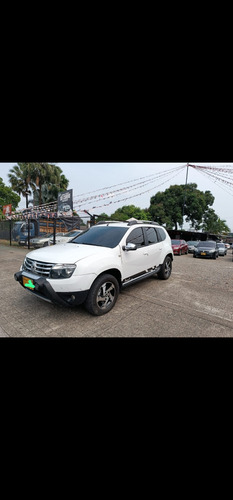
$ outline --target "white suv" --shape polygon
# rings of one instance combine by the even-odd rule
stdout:
[[[99,316],[108,312],[114,307],[121,289],[133,283],[156,274],[161,280],[166,280],[170,277],[172,270],[173,252],[170,238],[165,228],[153,222],[132,220],[124,222],[114,221],[104,221],[96,224],[67,243],[34,250],[27,254],[19,272],[15,273],[14,278],[27,290],[44,300],[62,305],[73,306],[84,303],[86,308],[91,314]]]

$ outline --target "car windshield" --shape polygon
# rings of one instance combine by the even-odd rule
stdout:
[[[124,235],[128,231],[128,227],[123,227],[101,226],[93,226],[86,231],[82,233],[72,240],[69,244],[79,244],[99,246],[104,247],[113,248],[118,245]]]
[[[37,237],[37,239],[42,239],[51,237],[53,235],[50,233],[44,233],[44,234]]]
[[[225,245],[222,243],[217,243],[217,246],[220,248],[224,248],[225,250]]]
[[[70,237],[74,236],[74,237],[78,235],[81,231],[79,230],[73,230],[66,233],[63,233],[62,236],[66,237]]]
[[[180,245],[181,244],[181,240],[171,240],[172,245]]]
[[[199,242],[197,246],[197,247],[214,248],[216,246],[215,242],[211,241],[205,241],[203,242]]]
[[[190,246],[193,245],[194,246],[198,244],[198,241],[189,241],[186,243]]]

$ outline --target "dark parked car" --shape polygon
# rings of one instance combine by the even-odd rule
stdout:
[[[193,257],[195,258],[200,257],[210,258],[215,259],[219,257],[219,249],[218,249],[216,241],[208,240],[206,241],[200,241],[194,251]]]
[[[171,241],[174,255],[177,255],[188,254],[188,246],[186,241],[184,240],[172,239]]]

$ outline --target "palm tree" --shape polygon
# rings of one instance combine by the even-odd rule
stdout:
[[[57,201],[58,192],[67,190],[69,180],[64,176],[60,167],[47,163],[19,163],[11,169],[8,175],[13,190],[26,198],[26,206],[28,209],[29,198],[28,200],[28,195],[34,194],[34,204],[40,205],[43,203],[48,203],[53,201]]]
[[[35,187],[31,176],[32,174],[32,163],[19,163],[10,169],[8,176],[11,184],[12,190],[26,198],[26,208],[28,208],[28,197],[31,193],[31,187],[33,188]]]
[[[34,163],[32,169],[32,174],[31,178],[34,183],[34,202],[40,205],[43,203],[48,203],[53,201],[57,201],[58,193],[67,189],[69,181],[62,173],[61,168],[52,164],[44,163]]]

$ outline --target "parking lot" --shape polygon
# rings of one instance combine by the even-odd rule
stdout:
[[[106,315],[99,317],[95,317],[88,314],[83,306],[72,309],[68,309],[45,302],[35,297],[29,292],[23,289],[14,279],[14,273],[19,270],[24,257],[29,252],[25,248],[5,246],[0,243],[0,271],[1,293],[0,320],[0,337],[174,337],[233,337],[233,266],[231,249],[226,256],[216,260],[194,259],[192,254],[174,257],[172,277],[167,281],[162,281],[155,277],[150,278],[125,289],[120,295],[114,309]]]

